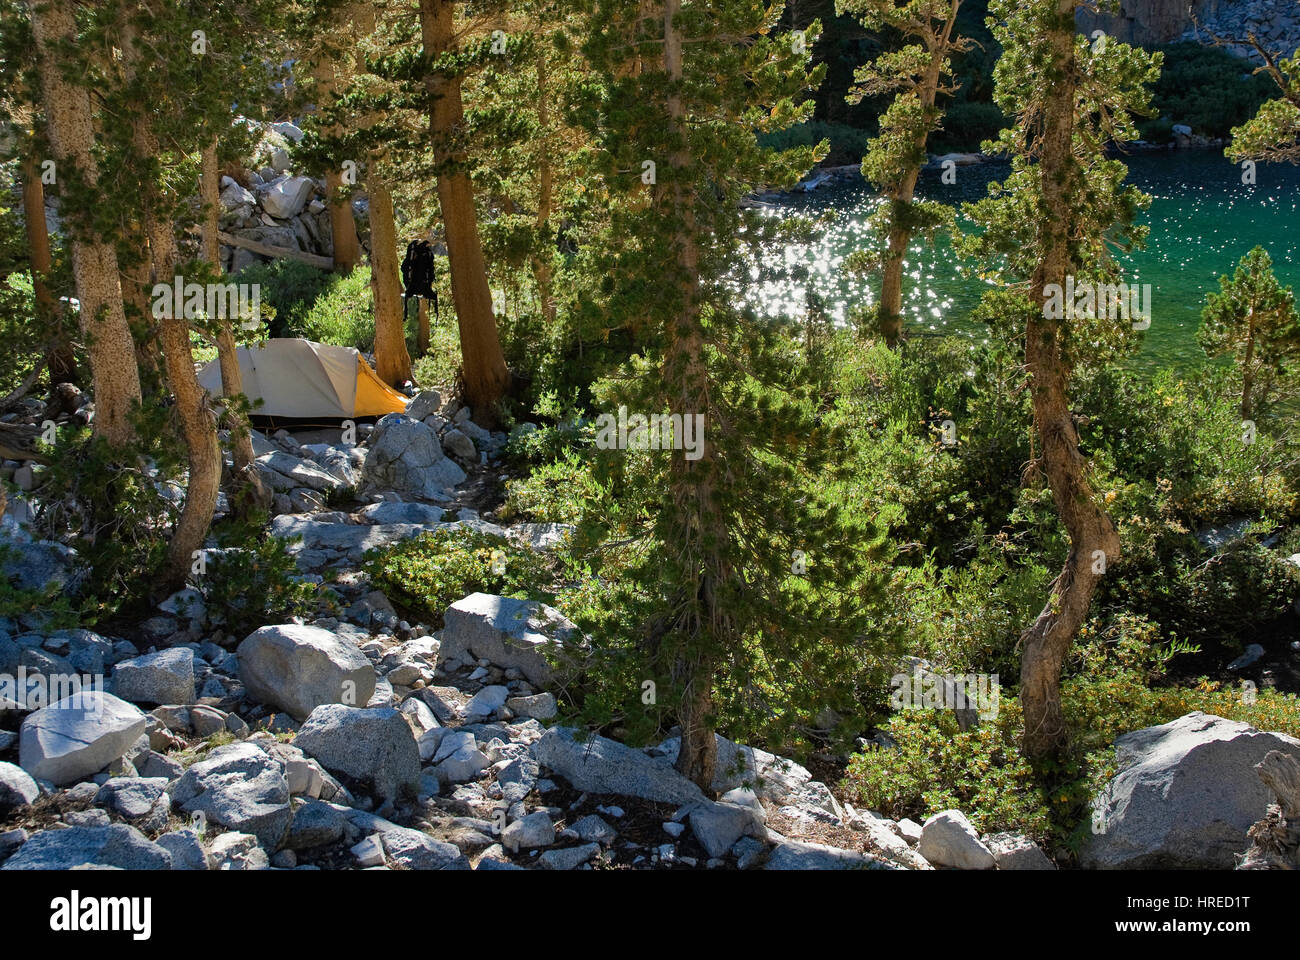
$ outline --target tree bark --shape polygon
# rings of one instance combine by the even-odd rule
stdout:
[[[48,343],[47,362],[51,385],[63,382],[76,383],[75,356],[71,342],[67,336],[50,287],[50,279],[52,272],[52,256],[44,209],[45,197],[35,156],[28,152],[23,159],[23,203],[25,228],[33,286],[37,323],[46,333]]]
[[[554,173],[551,161],[551,140],[548,75],[547,71],[546,50],[541,50],[536,57],[536,69],[538,88],[538,124],[540,132],[538,184],[538,207],[536,217],[536,224],[539,234],[546,235],[553,207]],[[553,273],[552,267],[553,255],[552,245],[548,242],[547,249],[542,253],[535,253],[532,259],[532,269],[544,320],[548,327],[552,326],[557,316],[552,287]]]
[[[131,333],[125,315],[116,253],[111,243],[96,237],[79,236],[76,230],[69,244],[80,309],[80,321],[91,366],[96,413],[94,423],[95,434],[116,446],[128,445],[136,438],[131,409],[141,401],[141,389]],[[89,92],[63,79],[57,46],[76,43],[76,29],[71,0],[54,0],[29,6],[52,148],[56,162],[56,175],[66,176],[75,170],[88,188],[98,184],[99,170],[93,151],[94,136]]]
[[[360,244],[350,201],[339,194],[343,184],[341,170],[332,169],[326,172],[326,197],[331,227],[333,268],[335,272],[345,275],[351,272],[360,260]],[[331,63],[320,62],[313,71],[321,91],[320,102],[326,102],[333,96],[336,79],[335,68]]]
[[[202,548],[215,511],[220,482],[222,461],[214,417],[207,394],[197,380],[190,343],[190,330],[181,304],[173,304],[173,309],[160,319],[160,334],[168,384],[175,399],[175,411],[187,451],[189,472],[184,506],[172,532],[160,589],[169,591],[183,585],[192,563],[194,552]],[[161,193],[149,170],[142,185],[140,202],[151,251],[154,283],[171,283],[178,261],[174,223],[161,215]],[[140,158],[155,158],[162,153],[146,112],[133,117],[133,144]],[[125,55],[133,62],[139,56],[128,30]]]
[[[433,70],[425,80],[431,97],[430,128],[438,168],[437,189],[444,223],[452,294],[457,316],[462,353],[462,378],[465,398],[478,424],[490,428],[497,424],[497,405],[509,388],[510,376],[500,345],[479,232],[471,180],[463,165],[468,157],[456,141],[464,122],[460,77]],[[454,0],[420,0],[422,38],[426,57],[433,58],[455,49]]]
[[[1039,224],[1040,258],[1032,278],[1032,288],[1039,310],[1026,322],[1026,366],[1029,373],[1035,423],[1041,446],[1039,463],[1048,480],[1057,510],[1069,536],[1070,548],[1064,567],[1052,586],[1050,599],[1033,624],[1022,633],[1021,700],[1025,724],[1024,747],[1028,756],[1038,758],[1052,754],[1065,744],[1066,732],[1060,700],[1060,672],[1066,656],[1086,616],[1104,568],[1120,556],[1120,538],[1087,479],[1088,463],[1081,453],[1068,398],[1069,370],[1061,353],[1059,321],[1046,317],[1047,284],[1062,285],[1075,266],[1070,242],[1083,178],[1073,154],[1077,68],[1074,55],[1074,0],[1059,0],[1056,19],[1046,37],[1053,54],[1043,111],[1043,128],[1039,169],[1044,212]]]
[[[1253,401],[1252,394],[1254,387],[1254,378],[1253,361],[1255,346],[1255,316],[1252,308],[1248,325],[1245,352],[1242,365],[1243,384],[1240,408],[1240,415],[1243,420],[1250,420],[1253,415]]]
[[[201,198],[204,205],[204,221],[202,231],[203,256],[218,274],[224,273],[219,251],[219,188],[220,176],[215,139],[202,152]],[[234,474],[245,482],[260,484],[260,480],[249,467],[255,459],[247,417],[227,403],[227,418],[229,423]],[[237,347],[230,319],[224,319],[219,326],[216,341],[224,397],[231,398],[243,394],[242,373],[238,362]],[[254,491],[254,500],[266,500],[265,491]]]
[[[902,180],[890,191],[891,215],[884,261],[880,302],[877,313],[877,329],[890,349],[896,348],[903,335],[902,301],[902,284],[904,261],[913,233],[904,216],[913,203],[920,167],[916,166],[908,169]],[[931,34],[927,45],[931,61],[917,89],[917,94],[923,109],[928,112],[935,107],[943,61],[947,53],[961,0],[952,3],[945,27]],[[929,129],[923,129],[913,141],[918,152],[923,156],[929,133]]]
[[[397,240],[392,199],[387,183],[377,172],[379,158],[371,157],[367,185],[370,201],[371,247],[371,285],[374,302],[376,375],[391,386],[399,386],[405,381],[412,379],[411,361],[406,346],[400,268],[397,256]]]
[[[714,643],[726,628],[716,604],[716,586],[726,574],[719,552],[728,535],[714,492],[717,472],[716,450],[704,432],[700,458],[687,461],[683,450],[673,450],[670,473],[675,508],[670,522],[675,527],[667,543],[682,555],[681,569],[699,572],[695,582],[685,587],[673,631],[682,639],[682,647],[674,665],[674,675],[683,692],[679,707],[681,746],[675,768],[710,794],[718,755],[713,725]],[[669,181],[656,189],[655,202],[669,207],[678,226],[676,245],[678,258],[674,273],[681,304],[680,318],[669,324],[662,380],[666,389],[666,407],[685,416],[711,411],[711,381],[705,355],[705,336],[700,314],[698,227],[694,186],[689,181],[691,155],[684,142],[686,118],[680,96],[673,92],[665,99],[670,128],[684,144],[669,156]],[[683,75],[682,38],[674,21],[680,12],[680,0],[667,0],[664,9],[663,65],[671,89],[679,90]]]
[[[423,298],[417,298],[418,327],[417,340],[417,356],[422,357],[428,354],[431,333],[430,326],[428,301]]]

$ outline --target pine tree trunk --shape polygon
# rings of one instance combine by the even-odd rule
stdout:
[[[460,77],[434,72],[426,80],[431,99],[430,127],[435,157],[441,168],[437,178],[437,190],[444,222],[452,295],[457,316],[462,353],[462,376],[465,398],[478,424],[491,428],[497,421],[496,406],[509,388],[510,376],[499,341],[478,227],[471,179],[462,166],[467,157],[456,142],[464,123]],[[426,57],[433,58],[455,48],[454,0],[420,0],[422,38]]]
[[[326,172],[326,199],[331,227],[332,251],[335,272],[344,275],[349,274],[360,260],[360,244],[350,201],[339,195],[343,184],[342,175],[339,169],[332,169]],[[313,73],[320,90],[319,101],[327,103],[333,95],[336,75],[334,66],[326,61],[316,65]],[[332,128],[326,132],[334,136],[338,131]]]
[[[902,307],[902,284],[904,260],[913,234],[904,216],[912,205],[920,170],[919,165],[908,169],[903,178],[890,193],[891,213],[883,271],[880,303],[877,312],[878,331],[891,349],[896,348],[902,337],[903,328]],[[959,0],[952,4],[946,26],[933,37],[933,43],[928,44],[931,61],[917,89],[917,94],[923,110],[932,110],[937,100],[942,64],[947,53],[960,4]],[[924,128],[913,143],[919,156],[923,158],[929,131]]]
[[[52,256],[44,209],[45,196],[35,157],[29,152],[23,157],[23,207],[37,322],[40,328],[45,331],[48,339],[47,366],[51,385],[63,382],[76,382],[75,355],[56,306],[49,282],[52,271]]]
[[[431,333],[430,326],[428,301],[424,298],[417,298],[418,327],[417,340],[417,356],[422,357],[428,354]]]
[[[182,438],[187,450],[189,472],[185,502],[171,535],[160,590],[167,592],[184,584],[196,552],[201,549],[212,521],[219,490],[222,461],[215,420],[206,391],[198,383],[190,343],[190,329],[181,304],[174,304],[170,314],[160,319],[160,331],[167,381],[173,395]],[[161,215],[161,198],[151,172],[141,191],[140,203],[152,257],[154,283],[171,282],[178,260],[173,222]],[[153,158],[162,154],[146,113],[133,119],[133,145],[141,158]],[[128,30],[124,50],[129,62],[139,56]]]
[[[203,256],[218,274],[224,273],[219,251],[220,174],[215,139],[202,152],[201,199],[204,205],[204,219],[202,231]],[[226,398],[238,396],[244,392],[236,345],[230,320],[221,321],[216,340],[223,392]],[[255,458],[247,418],[240,412],[228,406],[227,417],[230,427],[233,466],[236,476],[244,477],[249,474],[248,468]]]
[[[371,284],[374,302],[375,332],[374,350],[377,376],[391,386],[398,386],[412,378],[411,362],[406,346],[401,283],[393,205],[388,185],[376,171],[379,159],[372,156],[367,184],[370,202],[371,248]]]
[[[547,70],[546,51],[537,54],[536,67],[538,90],[538,121],[540,142],[538,182],[538,204],[536,223],[539,233],[546,235],[553,207],[554,175],[551,159],[550,115],[548,99],[550,95]],[[549,329],[557,318],[552,286],[552,272],[553,251],[548,240],[548,246],[544,253],[532,256],[532,269],[544,320]]]
[[[72,264],[80,308],[80,319],[92,372],[95,409],[94,432],[116,446],[129,444],[136,438],[130,410],[142,397],[131,332],[125,317],[116,253],[111,243],[98,238],[73,235],[70,242]],[[56,175],[68,176],[77,170],[84,184],[92,189],[98,184],[99,170],[93,153],[94,137],[89,92],[63,79],[56,46],[76,43],[76,29],[71,0],[54,0],[30,5],[31,17],[51,143],[57,166]]]
[[[1252,309],[1251,317],[1248,325],[1245,351],[1242,366],[1243,380],[1242,393],[1240,405],[1240,415],[1243,420],[1253,419],[1253,411],[1252,392],[1254,388],[1254,379],[1253,360],[1255,348],[1255,330],[1254,313]]]
[[[1061,354],[1059,322],[1046,316],[1046,284],[1062,285],[1075,266],[1069,244],[1082,177],[1072,152],[1075,116],[1076,72],[1072,0],[1060,0],[1057,19],[1046,37],[1053,54],[1044,106],[1040,169],[1043,212],[1039,222],[1041,258],[1032,277],[1032,289],[1040,310],[1026,323],[1026,366],[1029,373],[1035,423],[1041,446],[1039,463],[1048,480],[1059,515],[1069,535],[1070,549],[1063,569],[1052,585],[1051,597],[1035,622],[1022,633],[1021,700],[1025,724],[1024,747],[1027,755],[1037,758],[1052,754],[1064,744],[1066,732],[1060,699],[1060,676],[1064,660],[1087,614],[1103,569],[1120,556],[1120,538],[1087,479],[1088,463],[1081,453],[1067,394],[1069,371]]]
[[[672,626],[683,647],[674,667],[675,678],[684,691],[678,710],[682,742],[675,769],[710,793],[718,758],[713,723],[714,643],[725,627],[716,605],[716,587],[726,575],[718,554],[728,534],[714,491],[718,477],[714,445],[710,442],[711,380],[706,360],[705,336],[700,314],[698,226],[695,211],[695,186],[689,182],[690,150],[683,145],[669,157],[669,179],[658,191],[656,202],[669,206],[680,226],[675,245],[678,252],[675,281],[680,289],[682,316],[669,326],[663,373],[667,409],[685,416],[704,413],[706,422],[700,458],[688,461],[683,450],[673,450],[669,480],[675,507],[669,522],[676,528],[666,542],[680,554],[681,570],[698,571],[696,582],[684,586],[678,619]],[[680,0],[666,0],[664,11],[664,68],[669,83],[678,88],[683,76],[682,41],[674,20],[680,12]],[[672,133],[684,136],[685,116],[680,97],[671,93],[666,102]]]

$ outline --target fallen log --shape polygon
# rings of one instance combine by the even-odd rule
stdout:
[[[35,443],[40,431],[35,427],[0,423],[0,457],[16,461],[31,460],[47,465],[51,462],[49,457],[36,449]]]
[[[290,249],[272,246],[219,231],[218,238],[222,244],[242,248],[261,255],[276,258],[294,259],[320,269],[328,271],[333,269],[334,263],[332,258]]]

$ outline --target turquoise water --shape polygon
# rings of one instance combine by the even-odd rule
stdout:
[[[1300,265],[1295,248],[1300,236],[1300,170],[1290,165],[1257,165],[1255,186],[1241,184],[1242,169],[1212,150],[1132,154],[1126,158],[1130,181],[1154,197],[1142,220],[1151,227],[1146,248],[1120,257],[1126,283],[1152,284],[1152,324],[1143,335],[1141,362],[1191,369],[1205,360],[1194,339],[1207,291],[1218,290],[1218,276],[1232,272],[1239,258],[1257,244],[1268,249],[1281,282],[1300,286]],[[830,317],[843,322],[848,307],[874,301],[875,278],[852,278],[842,271],[842,259],[862,242],[865,218],[879,201],[869,186],[843,183],[791,198],[780,209],[832,215],[834,224],[812,243],[791,245],[782,252],[785,266],[806,268],[806,280],[777,280],[756,276],[749,286],[751,302],[766,314],[799,316],[804,312],[809,287],[821,298]],[[960,276],[946,240],[929,247],[915,243],[908,258],[904,309],[909,330],[983,337],[985,329],[967,319],[985,287],[983,282]],[[990,163],[957,169],[957,184],[943,185],[937,173],[923,175],[920,191],[926,198],[956,203],[983,197],[988,182],[1006,175],[1006,164]]]

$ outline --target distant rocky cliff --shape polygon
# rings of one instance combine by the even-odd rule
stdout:
[[[1097,28],[1122,41],[1150,47],[1186,39],[1208,43],[1213,35],[1243,39],[1251,32],[1271,51],[1289,56],[1300,46],[1300,3],[1295,0],[1120,0],[1120,12],[1116,15],[1099,15],[1080,11],[1076,19],[1079,29],[1088,34]],[[1227,48],[1233,52],[1252,57],[1253,51],[1244,46]]]

